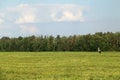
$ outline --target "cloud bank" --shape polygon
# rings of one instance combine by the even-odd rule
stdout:
[[[31,24],[44,23],[61,22],[70,22],[72,21],[83,22],[85,21],[84,12],[87,11],[88,8],[87,7],[73,4],[30,4],[32,5],[28,4],[21,4],[17,5],[13,7],[9,7],[5,9],[1,9],[0,12],[0,25],[4,23],[4,24],[8,25],[6,24],[13,26],[12,28],[17,27],[21,30],[18,31],[22,34],[29,34],[38,33],[38,27],[34,26],[28,26]],[[1,26],[4,27],[6,26]]]
[[[87,10],[88,9],[82,6],[71,4],[47,4],[49,5],[45,4],[34,5],[24,4],[19,4],[21,5],[17,5],[16,7],[7,8],[7,9],[3,11],[2,11],[4,15],[5,13],[6,18],[5,19],[13,21],[16,23],[20,24],[27,23],[35,23],[42,22],[40,23],[45,22],[57,22],[72,21],[78,21],[83,22],[85,20],[83,12]]]

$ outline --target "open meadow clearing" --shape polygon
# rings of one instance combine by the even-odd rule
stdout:
[[[102,55],[96,52],[0,52],[0,80],[120,80],[120,52],[102,52]]]

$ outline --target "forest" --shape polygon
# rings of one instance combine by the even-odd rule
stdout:
[[[19,51],[30,52],[28,51],[32,52],[49,51],[97,51],[97,48],[100,47],[102,51],[120,51],[120,32],[112,33],[114,32],[104,32],[106,33],[100,32],[98,32],[94,34],[78,35],[66,36],[62,36],[58,35],[56,37],[51,35],[49,36],[37,36],[31,35],[33,36],[24,37],[18,36],[20,37],[14,38],[4,37],[0,38],[0,51],[3,52]]]

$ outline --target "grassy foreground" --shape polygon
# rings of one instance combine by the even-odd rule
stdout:
[[[0,52],[0,80],[120,80],[120,52],[103,52],[102,55],[101,55],[96,52]]]

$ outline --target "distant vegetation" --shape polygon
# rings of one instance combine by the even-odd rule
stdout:
[[[97,47],[100,47],[102,51],[120,51],[120,32],[115,33],[109,32],[105,33],[99,32],[94,34],[80,35],[66,36],[62,36],[62,37],[59,35],[55,36],[57,37],[49,36],[39,36],[35,37],[37,36],[21,37],[16,38],[2,37],[0,40],[0,51],[37,51],[35,52],[42,51],[96,51]]]

